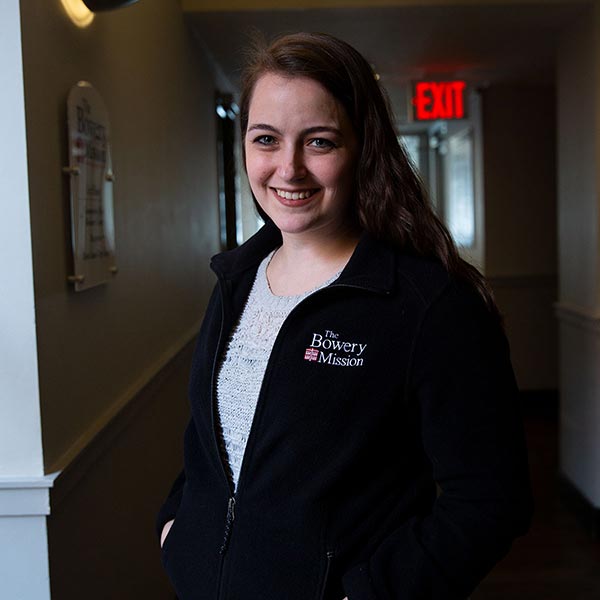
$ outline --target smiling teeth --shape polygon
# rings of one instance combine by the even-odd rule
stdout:
[[[310,197],[314,192],[310,190],[299,192],[288,192],[280,189],[276,189],[277,195],[285,199],[289,200],[293,200],[304,199]]]

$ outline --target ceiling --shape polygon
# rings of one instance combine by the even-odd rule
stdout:
[[[373,64],[389,94],[396,110],[403,111],[408,83],[417,78],[462,78],[477,86],[501,82],[552,84],[555,78],[555,58],[560,32],[586,11],[588,4],[572,1],[502,6],[444,6],[269,10],[187,13],[187,19],[198,37],[235,88],[243,62],[243,50],[253,29],[261,31],[269,38],[280,33],[298,31],[322,31],[338,36],[353,45]]]

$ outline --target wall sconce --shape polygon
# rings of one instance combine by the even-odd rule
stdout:
[[[138,0],[83,0],[83,2],[91,12],[98,12],[111,10],[123,7],[132,4]]]
[[[91,25],[95,15],[89,10],[82,0],[60,0],[66,13],[73,23],[80,28],[85,28]]]

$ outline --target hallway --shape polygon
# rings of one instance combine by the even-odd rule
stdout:
[[[555,414],[550,415],[537,413],[525,416],[533,486],[536,508],[533,524],[528,535],[517,541],[508,557],[498,565],[472,596],[471,600],[590,600],[600,599],[600,541],[595,541],[564,502],[561,496],[557,477],[558,451],[557,418]]]
[[[238,147],[234,219],[222,208],[219,169],[223,127],[234,131],[241,61],[253,27],[270,37],[289,30],[324,31],[345,39],[366,55],[377,77],[390,93],[399,131],[413,142],[441,214],[451,218],[457,205],[468,208],[472,258],[485,272],[503,312],[518,384],[525,394],[545,396],[548,390],[561,396],[561,416],[528,412],[526,422],[536,505],[533,526],[471,596],[471,600],[600,600],[600,546],[560,497],[558,470],[587,498],[600,524],[600,128],[600,0],[247,0],[176,0],[128,2],[118,10],[100,10],[86,26],[71,19],[62,0],[5,0],[0,11],[0,68],[5,76],[1,98],[3,219],[0,223],[0,257],[7,282],[0,296],[0,541],[0,598],[31,600],[173,600],[173,591],[161,564],[154,529],[156,512],[181,466],[183,433],[189,416],[188,381],[194,343],[215,281],[209,261],[222,247],[227,225],[235,225],[234,240],[245,239],[257,222]],[[89,82],[101,97],[108,116],[111,165],[103,184],[114,192],[113,231],[116,262],[103,284],[80,292],[74,286],[81,274],[75,269],[72,168],[67,98],[80,81]],[[414,121],[413,88],[418,81],[434,84],[464,81],[470,93],[466,118],[447,122]],[[450,202],[451,190],[466,190],[463,204]]]

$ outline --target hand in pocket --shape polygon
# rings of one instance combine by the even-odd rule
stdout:
[[[174,522],[174,519],[171,520],[166,522],[162,529],[160,541],[160,547],[162,548],[170,530]]]

